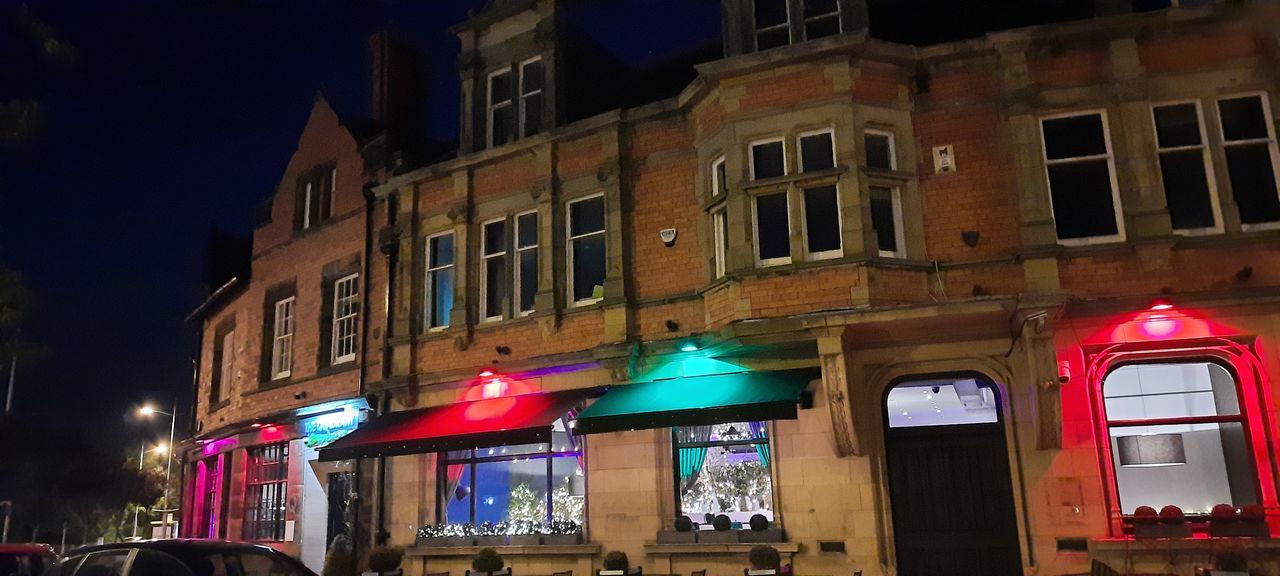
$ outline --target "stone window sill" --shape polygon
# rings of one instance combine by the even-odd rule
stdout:
[[[579,544],[575,545],[504,545],[491,547],[503,556],[595,556],[600,554],[602,547],[598,544]],[[489,548],[480,546],[460,546],[454,547],[444,546],[438,547],[414,546],[406,549],[405,556],[426,558],[437,557],[467,557],[474,556],[483,548]]]
[[[690,544],[646,544],[644,548],[646,555],[655,556],[700,555],[739,555],[745,557],[752,547],[759,545],[754,543],[692,543]],[[768,543],[782,554],[796,554],[799,550],[799,544],[795,542]]]

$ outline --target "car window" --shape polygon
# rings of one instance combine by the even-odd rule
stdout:
[[[197,576],[314,576],[306,570],[284,558],[270,553],[251,550],[246,551],[224,552],[209,554],[198,560],[193,567]]]
[[[0,554],[0,576],[45,576],[48,568],[53,564],[53,558],[37,554]]]
[[[45,576],[71,576],[74,572],[79,563],[83,560],[83,555],[77,555],[68,557],[56,564],[46,572]]]
[[[192,572],[178,559],[168,554],[152,550],[140,550],[130,566],[128,576],[191,576]]]
[[[88,554],[83,562],[75,572],[75,576],[123,576],[125,564],[130,554],[130,550],[108,550]]]

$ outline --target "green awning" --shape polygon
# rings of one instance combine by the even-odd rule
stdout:
[[[588,434],[626,430],[714,424],[727,422],[790,419],[797,418],[797,406],[808,383],[821,375],[817,368],[764,372],[750,372],[670,379],[616,386],[577,416],[575,433]]]

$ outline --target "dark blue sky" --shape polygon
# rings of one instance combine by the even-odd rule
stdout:
[[[203,253],[210,228],[247,233],[260,206],[276,186],[318,90],[343,114],[365,115],[368,108],[367,36],[383,28],[398,31],[428,55],[429,136],[442,141],[457,138],[456,40],[445,30],[483,0],[365,0],[298,2],[235,0],[48,1],[30,3],[28,18],[14,11],[19,4],[0,0],[0,100],[39,99],[44,107],[43,129],[27,142],[0,144],[0,265],[20,271],[39,302],[25,336],[45,348],[44,357],[19,363],[16,409],[80,425],[121,449],[146,434],[159,437],[161,425],[146,431],[125,415],[142,400],[189,403],[193,338],[182,319],[202,300]],[[718,36],[719,16],[716,0],[611,0],[586,7],[578,16],[590,23],[596,40],[628,62],[645,62]],[[46,49],[41,24],[63,45],[71,47],[70,56],[51,57]]]

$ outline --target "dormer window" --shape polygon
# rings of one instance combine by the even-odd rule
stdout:
[[[487,112],[487,147],[497,147],[518,139],[540,133],[544,127],[543,117],[545,84],[544,63],[539,56],[512,66],[491,72],[488,77]]]
[[[522,137],[530,136],[541,131],[542,125],[543,91],[545,79],[541,57],[523,62],[520,67],[520,133]]]
[[[505,144],[513,139],[514,117],[514,112],[512,104],[512,85],[511,81],[512,73],[508,68],[490,74],[488,78],[488,147],[495,147]]]
[[[839,34],[842,30],[840,0],[753,0],[753,8],[755,47],[758,51],[787,45],[804,40],[810,40]]]
[[[809,40],[839,34],[841,30],[839,4],[839,0],[804,0],[804,20],[805,38]]]
[[[788,11],[788,0],[754,0],[754,7],[756,46],[757,51],[791,44],[790,23]]]
[[[296,231],[309,230],[319,225],[331,216],[333,200],[335,194],[337,170],[332,164],[316,167],[298,176],[297,190],[295,197],[295,210],[294,227]]]

